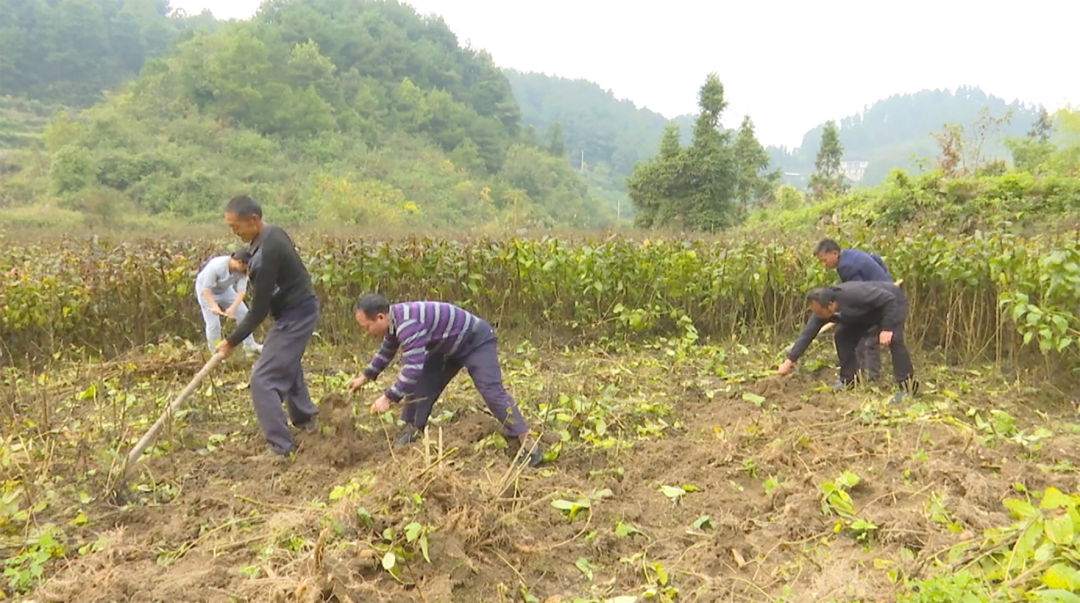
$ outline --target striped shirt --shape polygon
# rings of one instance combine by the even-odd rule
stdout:
[[[377,354],[363,373],[371,379],[378,377],[394,357],[400,348],[402,353],[402,366],[398,379],[384,394],[394,402],[399,401],[414,388],[420,377],[429,351],[450,357],[460,350],[465,339],[479,319],[462,308],[444,302],[418,301],[390,305],[390,328]]]

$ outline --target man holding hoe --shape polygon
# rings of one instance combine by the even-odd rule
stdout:
[[[529,429],[515,401],[505,389],[498,360],[495,331],[487,322],[459,307],[443,302],[420,301],[391,304],[382,295],[369,293],[362,296],[354,307],[354,318],[369,335],[383,340],[380,349],[361,377],[351,380],[349,387],[350,394],[378,377],[400,349],[402,356],[402,366],[398,379],[371,405],[371,412],[380,414],[388,411],[392,402],[406,401],[401,417],[406,424],[393,442],[396,447],[405,446],[417,440],[425,428],[435,402],[462,367],[467,369],[479,393],[492,413],[503,426],[503,431],[517,462],[534,467],[542,462],[543,456],[539,443],[528,437]]]
[[[891,400],[895,403],[902,401],[905,395],[915,395],[920,385],[915,379],[910,356],[904,341],[904,323],[906,319],[908,304],[902,289],[893,283],[872,281],[866,282],[855,281],[811,290],[807,296],[811,306],[812,315],[778,370],[780,375],[786,375],[827,323],[837,323],[834,339],[841,367],[839,382],[832,385],[833,389],[845,389],[854,385],[857,367],[856,358],[856,347],[869,331],[880,330],[878,337],[880,344],[891,348],[894,378],[901,390]]]
[[[282,408],[284,400],[293,426],[306,431],[315,431],[318,409],[312,402],[305,380],[301,361],[319,316],[319,302],[312,288],[310,277],[290,238],[282,228],[263,222],[261,206],[248,195],[231,198],[225,209],[225,218],[233,232],[249,245],[250,260],[248,268],[254,291],[254,297],[250,310],[233,331],[217,348],[226,358],[271,313],[274,321],[267,334],[261,355],[252,370],[250,387],[253,403],[259,423],[273,453],[287,455],[295,451],[296,447]]]

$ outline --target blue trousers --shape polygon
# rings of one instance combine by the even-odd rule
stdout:
[[[503,382],[497,354],[497,341],[493,328],[481,320],[474,328],[470,337],[454,357],[429,352],[420,377],[413,391],[404,401],[406,405],[400,418],[422,432],[426,426],[435,403],[450,382],[464,366],[467,370],[478,392],[487,406],[503,427],[503,435],[516,438],[528,433],[528,427],[515,401],[505,389]]]
[[[319,304],[317,298],[313,298],[283,312],[268,330],[261,355],[255,363],[251,376],[250,387],[254,409],[264,435],[273,451],[279,454],[288,454],[296,448],[282,406],[283,400],[288,411],[288,416],[294,426],[301,426],[311,421],[318,412],[318,407],[313,404],[305,379],[301,361],[319,316]]]

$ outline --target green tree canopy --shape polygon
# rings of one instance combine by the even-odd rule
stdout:
[[[339,225],[351,224],[452,227],[501,222],[521,226],[603,226],[613,217],[559,152],[557,131],[543,150],[526,139],[509,83],[487,54],[463,47],[441,19],[419,16],[411,7],[397,2],[354,2],[350,0],[270,0],[253,19],[185,32],[162,55],[144,62],[139,75],[122,90],[84,112],[59,117],[46,131],[47,150],[57,162],[54,185],[47,191],[69,207],[82,207],[81,199],[105,191],[147,212],[197,220],[217,218],[223,200],[241,190],[259,196],[276,219],[296,222],[323,221]],[[89,0],[63,0],[80,4],[88,19],[101,10]]]

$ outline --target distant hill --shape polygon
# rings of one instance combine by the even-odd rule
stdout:
[[[426,221],[455,227],[498,219],[568,224],[605,224],[612,215],[631,217],[625,184],[635,165],[657,155],[667,118],[587,81],[497,68],[488,54],[460,47],[454,33],[438,17],[422,17],[400,2],[290,1],[266,3],[254,19],[237,23],[217,22],[208,11],[193,17],[171,9],[167,0],[0,0],[0,127],[0,177],[22,170],[17,150],[36,144],[52,154],[69,145],[55,173],[22,172],[18,191],[0,185],[0,206],[52,201],[59,195],[75,208],[84,188],[105,187],[137,208],[194,219],[207,214],[227,191],[259,182],[300,220],[313,219],[317,211],[283,201],[311,194],[316,173],[390,185],[395,214],[411,215],[414,200]],[[955,91],[933,90],[891,96],[839,122],[845,160],[867,162],[860,186],[878,185],[893,167],[916,169],[912,156],[933,157],[939,152],[931,134],[947,124],[969,125],[986,106],[996,116],[1015,111],[1001,137],[1024,135],[1038,117],[1038,108],[1004,100],[972,87]],[[786,182],[805,187],[824,128],[822,124],[806,133],[798,149],[767,148],[771,163],[789,174]],[[62,106],[94,109],[57,123],[50,138],[44,126]],[[85,173],[75,188],[56,182],[67,159]],[[689,145],[695,115],[676,116],[683,145]],[[281,166],[255,178],[247,167],[254,158]],[[985,149],[989,155],[1008,156],[999,140]],[[223,148],[221,141],[233,139],[244,151]]]
[[[0,208],[57,207],[94,215],[106,222],[137,212],[192,222],[219,220],[221,203],[238,192],[250,192],[263,200],[270,217],[281,222],[370,227],[572,226],[603,227],[614,219],[565,157],[531,145],[509,83],[488,53],[463,47],[441,18],[419,15],[408,5],[394,1],[298,0],[265,3],[253,19],[181,31],[145,52],[120,53],[132,63],[116,70],[116,26],[130,6],[145,7],[150,0],[132,0],[110,19],[103,0],[65,0],[61,3],[34,1],[3,7],[5,18],[30,6],[36,14],[24,22],[37,28],[18,39],[42,38],[56,42],[56,31],[82,36],[68,45],[45,46],[26,56],[60,67],[76,53],[90,72],[85,79],[69,67],[35,75],[22,55],[6,56],[2,74],[21,74],[13,93],[79,105],[92,99],[99,86],[116,84],[119,89],[85,110],[56,117],[40,136],[49,162],[18,153],[4,159],[0,190]],[[28,145],[40,125],[46,106],[9,99],[0,106],[0,138],[12,147]],[[91,19],[79,33],[41,18],[72,19],[75,12]],[[4,44],[20,35],[5,19]],[[157,9],[149,24],[173,23]],[[120,75],[137,69],[139,76],[124,82]]]
[[[562,125],[568,154],[576,158],[583,150],[587,166],[604,161],[614,173],[627,176],[631,174],[635,163],[650,158],[656,154],[663,131],[668,121],[664,116],[625,99],[617,99],[612,92],[591,81],[580,79],[573,80],[541,73],[525,73],[510,69],[503,69],[520,106],[524,124],[534,127],[537,133],[542,136],[554,121]],[[681,126],[684,144],[688,144],[694,117],[687,115],[675,119]]]
[[[931,133],[941,131],[946,123],[967,126],[977,119],[984,108],[989,108],[993,116],[1000,117],[1013,110],[1013,118],[986,149],[987,155],[1005,158],[1009,155],[1000,140],[1007,136],[1023,136],[1039,117],[1039,108],[1015,102],[1009,103],[978,88],[961,87],[954,92],[946,90],[925,90],[912,94],[898,94],[876,102],[861,113],[843,118],[838,122],[845,161],[868,161],[860,186],[872,186],[882,183],[892,168],[918,169],[912,157],[935,157],[938,153],[938,146]],[[806,133],[799,148],[791,150],[770,146],[767,150],[774,165],[780,166],[788,175],[784,181],[802,186],[812,170],[825,124],[821,124]]]
[[[7,96],[0,96],[0,151],[24,148],[34,144],[43,145],[43,133],[49,121],[56,111],[64,109],[64,107],[45,104],[40,101],[15,98]],[[4,169],[0,164],[0,173]]]
[[[202,27],[212,31],[219,25],[208,11],[194,17],[171,10],[168,0],[0,0],[0,94],[74,106],[87,106],[101,99],[105,91],[113,90],[136,76],[147,60],[164,55],[180,34]]]
[[[503,69],[521,109],[522,121],[543,144],[551,144],[549,128],[556,122],[561,126],[562,146],[571,166],[583,172],[594,193],[605,199],[609,206],[625,215],[631,209],[626,197],[625,179],[633,172],[634,164],[656,156],[664,129],[669,120],[662,115],[624,99],[617,99],[613,93],[588,80],[563,78],[546,74]],[[694,115],[682,115],[671,120],[680,126],[683,143],[690,144]]]

